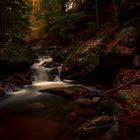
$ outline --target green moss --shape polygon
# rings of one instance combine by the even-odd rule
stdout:
[[[118,97],[121,101],[126,102],[129,98],[127,91],[128,90],[120,90],[118,93]]]
[[[98,107],[97,108],[98,110],[104,112],[108,113],[119,114],[123,113],[123,109],[121,105],[112,100],[105,100],[100,102]]]
[[[120,51],[119,50],[120,46],[117,44],[114,46],[113,46],[109,52],[110,53],[120,54],[119,53]]]
[[[111,34],[108,34],[102,37],[102,41],[103,43],[107,43],[111,41],[115,38],[115,35],[113,33],[109,33]]]

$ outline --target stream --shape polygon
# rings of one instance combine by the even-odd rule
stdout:
[[[64,88],[70,87],[76,85],[80,84],[75,84],[71,81],[67,80],[67,82],[61,80],[61,64],[53,63],[52,58],[48,57],[43,57],[38,59],[31,67],[33,73],[31,78],[32,80],[32,85],[27,85],[22,89],[15,92],[9,92],[6,96],[1,98],[0,101],[0,139],[3,140],[63,140],[119,140],[139,140],[140,136],[140,131],[137,131],[137,128],[130,126],[125,123],[121,123],[116,121],[113,126],[105,131],[95,134],[91,136],[82,136],[77,135],[77,128],[85,121],[89,118],[90,115],[95,116],[98,114],[91,108],[80,108],[75,105],[72,100],[66,99],[62,96],[45,91],[42,92],[42,90]]]

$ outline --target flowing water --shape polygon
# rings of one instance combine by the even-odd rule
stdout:
[[[14,92],[9,92],[7,96],[6,96],[0,100],[0,139],[5,140],[65,140],[114,140],[139,140],[139,136],[140,132],[135,129],[135,127],[131,128],[132,126],[124,124],[121,124],[117,122],[108,130],[98,134],[94,134],[93,136],[87,137],[79,137],[76,132],[77,128],[85,121],[87,120],[89,114],[93,116],[97,115],[92,108],[80,108],[74,105],[71,100],[65,99],[61,96],[55,95],[49,92],[40,92],[43,90],[62,88],[73,86],[74,84],[61,81],[61,65],[53,66],[46,67],[45,64],[53,64],[52,58],[44,57],[38,59],[32,66],[31,68],[33,72],[32,77],[32,84],[26,86],[22,89],[18,91]]]
[[[6,99],[2,99],[0,103],[0,107],[6,106],[12,106],[19,103],[25,102],[29,100],[33,100],[40,97],[40,96],[44,96],[44,94],[49,97],[52,96],[50,93],[40,92],[40,90],[44,90],[58,88],[63,88],[71,86],[73,84],[69,84],[60,80],[61,66],[49,68],[46,68],[42,65],[45,63],[53,63],[51,58],[41,57],[43,58],[39,58],[36,63],[33,64],[31,68],[33,72],[31,79],[32,79],[32,85],[27,85],[22,89],[19,91],[14,92],[10,92],[7,94],[9,95],[4,98]],[[52,74],[49,73],[54,69],[57,69],[57,76],[56,73]],[[56,100],[54,99],[57,98],[58,98],[58,96],[53,95],[52,101]],[[46,99],[50,100],[50,98],[45,99],[48,100]]]

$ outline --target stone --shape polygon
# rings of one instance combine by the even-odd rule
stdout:
[[[64,74],[66,71],[67,75],[70,75],[70,77],[77,76],[84,76],[90,73],[95,70],[97,66],[98,66],[100,61],[100,57],[102,56],[103,52],[106,47],[104,44],[99,41],[95,42],[97,43],[89,44],[83,44],[83,45],[79,47],[68,55],[67,59],[64,62],[63,67],[66,67],[67,69],[67,71],[63,70]]]
[[[118,103],[112,100],[110,100],[106,99],[106,100],[101,101],[97,107],[97,110],[104,113],[121,114],[123,113],[123,107]]]
[[[66,93],[67,94],[70,96],[74,97],[78,97],[88,95],[92,92],[91,91],[84,87],[80,86],[72,86],[70,87],[64,89],[64,90]]]
[[[94,118],[87,121],[81,125],[78,129],[78,134],[81,135],[87,135],[96,134],[96,133],[107,129],[111,127],[114,123],[114,119],[108,116],[100,116],[95,118]]]
[[[136,29],[134,26],[131,26],[123,28],[121,32],[119,33],[117,37],[119,41],[117,42],[120,44],[124,45],[128,47],[136,47],[136,45],[138,41],[138,37],[139,35],[137,31],[137,27]]]
[[[34,55],[32,50],[30,46],[19,45],[11,43],[7,43],[7,45],[2,48],[0,48],[0,69],[1,67],[0,72],[3,73],[10,72],[14,72],[25,69],[29,68],[31,64],[32,64],[34,59]]]
[[[93,106],[97,105],[97,103],[102,99],[99,97],[95,97],[91,99],[89,98],[79,98],[74,101],[74,103],[80,106]]]

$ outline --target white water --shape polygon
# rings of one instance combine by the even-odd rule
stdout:
[[[33,79],[32,84],[30,85],[25,86],[24,88],[19,91],[15,92],[9,92],[9,97],[5,98],[5,99],[0,101],[0,106],[10,105],[13,104],[28,100],[29,99],[36,98],[36,97],[41,95],[42,94],[48,94],[49,97],[51,95],[49,94],[44,92],[40,92],[40,90],[52,89],[57,88],[63,88],[68,87],[73,85],[68,83],[67,83],[60,80],[61,78],[61,66],[50,68],[45,68],[43,65],[45,62],[46,64],[52,62],[52,58],[48,57],[41,57],[43,58],[39,58],[36,63],[34,63],[31,67],[33,74],[31,78]],[[56,76],[56,74],[52,75],[50,75],[51,70],[56,69],[56,67],[58,71]],[[52,82],[50,79],[51,76]]]
[[[45,68],[43,65],[43,63],[47,62],[49,62],[47,63],[52,62],[52,58],[48,58],[42,57],[44,58],[39,58],[37,61],[37,63],[34,63],[31,67],[32,71],[36,71],[34,72],[33,73],[33,78],[32,76],[33,82],[49,81],[48,80],[48,74],[50,69]]]
[[[38,63],[34,63],[31,68],[31,69],[35,69],[37,72],[37,74],[33,75],[34,79],[33,77],[34,80],[31,86],[33,88],[39,91],[40,90],[47,89],[58,88],[62,88],[70,86],[71,85],[60,80],[61,78],[61,66],[50,68],[45,68],[43,65],[43,63],[47,63],[52,62],[52,58],[42,58],[38,59],[39,62]],[[52,81],[49,80],[49,76],[53,76],[50,74],[49,74],[51,70],[55,69],[57,68],[58,70],[58,75],[53,74],[54,77]]]

